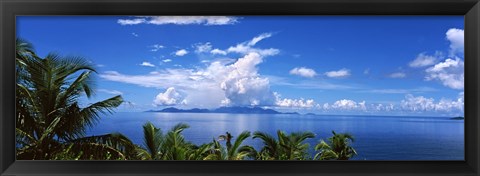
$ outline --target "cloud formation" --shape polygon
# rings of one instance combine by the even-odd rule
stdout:
[[[275,105],[275,96],[270,90],[270,84],[268,78],[259,75],[257,66],[263,62],[263,58],[257,53],[250,53],[232,63],[224,62],[220,60],[212,62],[205,68],[189,69],[169,69],[161,70],[144,75],[127,75],[119,73],[115,71],[108,71],[100,74],[100,77],[107,80],[138,85],[145,87],[151,87],[163,89],[173,87],[177,90],[181,90],[185,95],[185,99],[188,105],[199,107],[201,106],[205,107],[234,106]],[[164,92],[161,97],[165,97]],[[202,91],[202,94],[197,93]]]
[[[453,29],[449,29],[446,33],[446,38],[450,43],[450,55],[453,56],[457,55],[458,54],[463,54],[464,52],[464,31],[465,30],[461,29],[451,28]]]
[[[274,35],[271,33],[264,33],[255,37],[248,41],[240,43],[234,46],[230,46],[230,47],[224,50],[219,49],[217,48],[211,51],[211,54],[214,54],[225,55],[229,53],[235,53],[245,55],[251,53],[257,53],[263,57],[276,55],[280,53],[280,50],[274,48],[262,49],[253,47],[259,42],[265,39],[269,38]]]
[[[297,67],[293,69],[288,72],[293,75],[297,75],[299,76],[311,78],[317,75],[317,73],[312,69],[311,69],[304,67]]]
[[[180,104],[184,104],[187,102],[182,100],[182,96],[176,91],[174,87],[168,87],[165,92],[161,93],[158,94],[153,101],[154,105],[159,106],[170,106]]]
[[[282,99],[280,94],[276,92],[274,92],[274,95],[276,99],[275,105],[280,107],[299,108],[312,108],[318,106],[318,104],[312,99],[308,99],[306,100],[302,98],[300,99],[290,99],[284,98]]]
[[[226,66],[222,68],[217,65],[211,65],[210,69],[215,68],[211,71],[223,72],[225,76],[220,84],[220,86],[225,93],[225,99],[222,103],[226,105],[239,106],[251,105],[249,106],[266,105],[273,105],[275,98],[273,94],[270,90],[270,87],[268,78],[259,77],[257,65],[263,62],[262,57],[257,53],[250,53],[242,58],[238,59],[238,61],[231,65]]]
[[[193,45],[193,46],[195,49],[195,53],[207,53],[211,51],[212,50],[212,46],[210,42],[205,42],[207,43],[198,43]]]
[[[443,85],[451,88],[460,90],[464,88],[464,63],[460,58],[456,58],[455,60],[448,58],[446,60],[426,69],[426,73],[425,80],[429,81],[432,80],[436,80],[441,81]]]
[[[225,51],[221,50],[217,48],[216,48],[212,50],[211,49],[210,53],[216,55],[225,55],[228,53]]]
[[[434,65],[437,61],[438,60],[437,56],[426,55],[425,53],[420,53],[416,58],[416,59],[410,62],[409,65],[411,67],[417,68],[418,67],[422,67]],[[436,55],[438,55],[437,53]]]
[[[155,44],[149,47],[153,48],[150,50],[153,52],[155,52],[161,49],[165,48],[165,46],[159,44]]]
[[[149,62],[144,61],[144,62],[141,63],[140,66],[151,67],[155,67],[155,65]]]
[[[177,56],[183,56],[189,53],[188,52],[188,51],[184,49],[179,49],[181,50],[177,50],[176,52],[173,53]]]
[[[453,111],[463,112],[464,108],[464,94],[465,93],[461,92],[456,100],[451,100],[443,98],[439,101],[437,102],[432,98],[427,98],[422,96],[418,96],[416,97],[410,94],[406,95],[404,100],[401,101],[401,108],[404,110],[415,112],[436,111],[452,112]]]
[[[121,25],[135,25],[142,24],[165,25],[170,24],[175,25],[193,25],[191,24],[200,25],[212,26],[217,25],[230,25],[238,23],[238,17],[224,16],[141,16],[128,19],[120,19],[116,22]]]
[[[333,78],[342,78],[347,77],[351,75],[349,70],[345,68],[344,68],[342,69],[341,69],[337,71],[331,71],[323,73],[328,77]]]
[[[323,107],[324,110],[345,110],[349,111],[358,110],[366,111],[367,110],[365,101],[359,102],[358,103],[353,100],[346,99],[342,99],[342,100],[335,101],[332,105],[330,105],[327,103],[324,104]]]

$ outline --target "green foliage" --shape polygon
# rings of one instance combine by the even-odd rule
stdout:
[[[205,158],[205,160],[236,160],[255,159],[256,151],[252,146],[242,145],[245,139],[247,139],[251,135],[249,131],[243,131],[237,138],[232,145],[231,141],[234,137],[228,132],[224,135],[219,136],[218,140],[213,139],[213,146],[212,153]],[[225,146],[221,145],[219,141],[225,141]]]
[[[87,143],[83,138],[86,129],[96,124],[102,115],[110,113],[123,102],[122,96],[117,96],[83,107],[77,101],[84,95],[89,99],[94,93],[93,84],[91,75],[96,71],[85,59],[78,57],[63,57],[56,54],[48,54],[44,59],[36,55],[31,44],[21,39],[17,39],[16,48],[16,109],[17,159],[27,159],[44,160],[60,158],[80,158],[90,158],[90,157],[103,159],[108,158],[116,159],[120,158],[125,159],[124,154],[120,155],[122,148],[118,149],[117,146],[109,146],[113,143],[102,143],[105,136],[95,136],[87,138],[92,142]]]
[[[354,148],[350,146],[350,142],[354,142],[354,138],[351,134],[347,133],[344,133],[338,134],[333,131],[332,130],[333,136],[328,139],[328,143],[322,140],[315,146],[315,150],[319,152],[315,155],[314,160],[348,160],[354,156],[358,154],[357,153]]]

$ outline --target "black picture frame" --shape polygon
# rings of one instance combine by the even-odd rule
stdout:
[[[180,175],[279,175],[316,175],[329,176],[356,175],[360,176],[373,175],[411,176],[422,175],[457,175],[470,176],[479,175],[480,171],[479,132],[480,122],[477,117],[479,113],[478,103],[480,98],[478,92],[480,60],[480,5],[479,0],[202,0],[102,0],[0,0],[1,19],[0,24],[1,53],[0,64],[0,172],[2,176],[25,175]],[[15,161],[15,104],[15,71],[14,67],[15,37],[15,19],[16,15],[465,15],[465,154],[465,161],[305,161],[147,161]]]

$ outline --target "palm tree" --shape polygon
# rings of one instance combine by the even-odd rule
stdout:
[[[253,135],[253,139],[258,138],[260,138],[263,142],[264,146],[263,147],[258,154],[257,159],[262,160],[280,160],[281,148],[281,147],[277,139],[267,133],[256,131]]]
[[[281,159],[293,160],[303,160],[308,159],[308,149],[309,145],[308,143],[304,143],[305,140],[310,138],[314,138],[315,136],[316,135],[311,132],[293,132],[288,135],[287,135],[282,131],[278,131],[277,134],[279,139],[279,143],[282,149],[283,153],[281,157]]]
[[[350,141],[354,143],[354,138],[351,134],[347,133],[343,133],[339,134],[335,133],[336,132],[332,130],[333,136],[328,139],[328,143],[323,140],[321,140],[319,144],[316,145],[315,150],[319,152],[314,157],[315,160],[347,160],[351,158],[355,155],[357,155],[357,153],[354,148],[350,146]]]
[[[192,148],[188,153],[188,160],[206,160],[210,154],[214,153],[214,151],[212,148],[214,145],[214,143],[208,143],[198,146],[192,146]]]
[[[213,139],[213,152],[204,159],[209,160],[241,160],[253,158],[256,154],[256,150],[251,146],[247,145],[242,145],[243,141],[249,137],[251,135],[249,131],[243,131],[234,142],[232,146],[232,141],[233,137],[228,131],[225,135],[220,135],[218,139],[218,140]],[[226,141],[226,147],[222,146],[219,142],[220,141]]]
[[[79,100],[83,95],[90,99],[94,93],[92,78],[92,74],[97,71],[84,59],[79,57],[64,57],[54,54],[49,54],[44,58],[38,57],[33,51],[33,47],[27,42],[17,39],[16,64],[17,69],[16,104],[17,159],[54,159],[55,155],[63,152],[82,153],[81,158],[87,158],[104,159],[107,153],[111,158],[122,158],[121,150],[129,148],[124,146],[131,144],[127,141],[121,140],[122,136],[109,134],[84,138],[86,129],[96,124],[102,114],[112,113],[114,109],[124,101],[120,95],[98,102],[86,105],[79,104]],[[121,148],[117,149],[108,144],[115,144]]]
[[[263,160],[304,160],[308,159],[308,151],[309,144],[303,142],[307,139],[316,137],[313,133],[309,132],[294,132],[287,135],[285,132],[278,130],[277,133],[278,140],[266,133],[260,132],[259,131],[255,132],[253,138],[259,138],[263,141],[264,145],[259,154],[256,158]]]
[[[162,149],[163,137],[162,132],[160,128],[156,128],[151,122],[147,122],[143,127],[144,135],[144,145],[147,149],[140,148],[139,147],[137,151],[139,155],[142,160],[157,160],[162,158],[161,147]]]
[[[182,123],[180,123],[176,125],[164,136],[164,141],[162,147],[163,158],[166,160],[187,160],[189,156],[188,157],[188,153],[195,147],[191,142],[186,141],[182,133],[186,128],[189,128],[189,125]]]

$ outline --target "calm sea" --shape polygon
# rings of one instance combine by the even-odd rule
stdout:
[[[359,160],[464,160],[464,120],[451,120],[445,117],[393,117],[371,116],[334,116],[322,115],[316,116],[294,115],[233,114],[197,113],[164,113],[142,112],[123,112],[104,117],[98,124],[87,132],[88,136],[114,132],[121,132],[138,144],[143,144],[143,133],[142,125],[149,121],[161,128],[165,132],[176,124],[182,122],[191,126],[183,133],[187,140],[200,144],[210,142],[215,138],[228,131],[235,137],[244,130],[255,131],[263,131],[275,136],[278,129],[288,132],[303,131],[310,131],[316,134],[316,138],[307,140],[312,149],[320,139],[325,139],[331,136],[332,129],[338,133],[348,132],[354,135],[355,139],[353,146],[359,154],[352,159]],[[258,139],[248,138],[244,144],[252,145],[258,150],[263,143]]]

